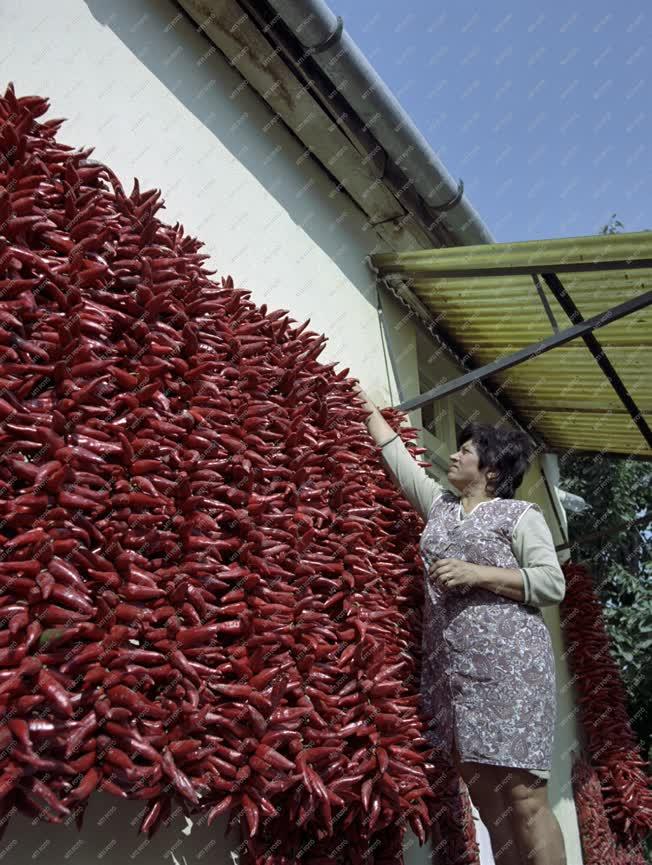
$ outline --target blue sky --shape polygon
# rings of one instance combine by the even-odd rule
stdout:
[[[652,7],[642,2],[594,0],[577,3],[518,3],[514,0],[438,4],[417,0],[400,3],[378,0],[372,4],[342,0],[329,0],[329,7],[343,18],[344,26],[411,117],[453,177],[464,179],[465,191],[498,242],[597,234],[614,212],[626,231],[652,229],[651,186],[652,110],[649,103],[652,67]]]

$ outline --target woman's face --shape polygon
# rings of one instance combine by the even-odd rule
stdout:
[[[479,471],[479,455],[472,440],[465,441],[459,450],[450,457],[450,465],[447,475],[449,482],[460,491],[471,492],[478,494],[488,495],[486,488],[486,480],[487,466]]]

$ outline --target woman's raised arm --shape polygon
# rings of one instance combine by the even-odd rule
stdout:
[[[362,388],[358,388],[357,394],[365,400],[365,409],[371,413],[365,421],[371,435],[381,449],[381,459],[392,480],[405,497],[420,514],[423,520],[427,520],[432,501],[445,491],[445,487],[427,475],[412,456],[398,434],[392,429]]]

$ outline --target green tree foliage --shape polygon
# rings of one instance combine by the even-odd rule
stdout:
[[[652,760],[652,571],[650,553],[652,538],[652,518],[616,532],[588,540],[573,549],[572,561],[585,563],[592,575],[603,607],[605,622],[611,641],[611,652],[621,671],[629,702],[628,708],[633,728],[638,736],[644,760]],[[590,507],[581,512],[568,514],[570,542],[599,531],[612,529],[652,513],[652,464],[648,461],[614,458],[604,455],[583,455],[575,451],[559,458],[561,488],[582,497]],[[611,234],[623,227],[614,214],[600,233]]]

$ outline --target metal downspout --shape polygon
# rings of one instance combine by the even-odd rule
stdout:
[[[334,14],[323,0],[268,0],[269,4],[303,47],[361,118],[390,157],[401,169],[433,216],[433,226],[441,223],[460,246],[496,242],[490,232],[463,192],[463,184],[459,187],[401,105],[367,60],[353,39],[344,31],[342,18]]]

